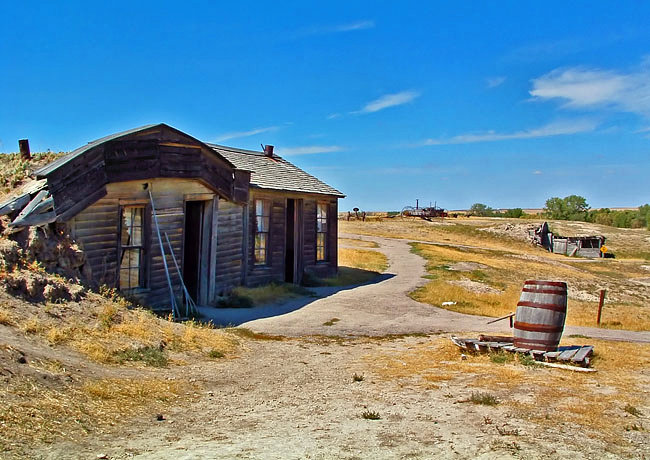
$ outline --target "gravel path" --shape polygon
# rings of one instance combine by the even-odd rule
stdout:
[[[409,240],[342,234],[341,237],[361,239],[378,243],[380,251],[388,257],[389,267],[380,281],[344,290],[333,288],[320,288],[314,289],[321,298],[316,300],[301,298],[280,305],[244,310],[240,309],[232,314],[245,315],[232,322],[259,332],[290,336],[321,335],[356,336],[373,336],[395,334],[450,332],[512,333],[507,320],[488,325],[490,318],[453,312],[415,301],[408,296],[409,292],[426,283],[425,260],[410,251]],[[568,326],[564,329],[566,335],[577,334],[597,338],[644,342],[650,342],[650,332],[639,332]],[[331,324],[332,318],[339,319]]]

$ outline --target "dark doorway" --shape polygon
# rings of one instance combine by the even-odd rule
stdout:
[[[286,214],[286,231],[285,248],[286,246],[285,255],[285,281],[289,283],[294,283],[295,253],[295,200],[291,199],[287,199]]]
[[[204,201],[187,201],[185,213],[184,247],[183,270],[183,279],[189,294],[195,302],[197,301],[199,292],[200,278],[201,250],[203,219]]]

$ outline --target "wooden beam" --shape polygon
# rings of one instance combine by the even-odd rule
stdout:
[[[31,213],[41,202],[49,193],[47,190],[41,190],[27,205],[19,214],[10,225],[11,226],[22,225],[16,223],[21,221]]]
[[[16,197],[15,197],[0,206],[0,215],[6,215],[16,211],[25,207],[30,201],[30,195],[27,193]]]
[[[200,146],[194,145],[181,143],[167,142],[160,142],[159,145],[164,146],[177,147],[188,148],[197,149],[201,150],[203,148]]]
[[[45,225],[50,223],[55,222],[57,217],[54,211],[44,213],[36,214],[30,214],[19,220],[16,220],[11,223],[10,226],[15,227],[19,227],[36,226]]]

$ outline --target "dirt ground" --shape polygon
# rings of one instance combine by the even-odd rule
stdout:
[[[53,459],[66,458],[164,459],[205,458],[323,459],[418,458],[576,458],[646,458],[650,453],[650,439],[646,431],[622,431],[614,444],[608,437],[563,420],[544,424],[517,415],[515,402],[535,398],[537,382],[521,386],[515,391],[497,385],[490,391],[502,401],[497,406],[478,405],[468,402],[480,377],[480,372],[466,373],[453,380],[423,383],[418,374],[393,378],[382,375],[382,367],[401,366],[401,357],[419,347],[431,347],[440,339],[434,336],[375,339],[336,340],[316,337],[278,341],[250,341],[240,357],[216,363],[204,363],[156,371],[168,379],[184,381],[194,389],[186,404],[164,408],[162,421],[157,420],[157,411],[139,414],[129,421],[116,420],[116,425],[75,441],[42,446],[28,453],[31,458]],[[537,370],[540,382],[547,375],[563,370]],[[380,420],[363,419],[365,411],[378,413]],[[378,367],[385,356],[398,360]],[[461,365],[462,359],[459,353],[449,366]],[[354,374],[364,377],[362,381],[354,381]]]
[[[0,374],[7,382],[17,373],[59,393],[62,387],[91,378],[151,379],[179,388],[174,398],[152,402],[135,413],[103,412],[99,420],[78,419],[83,429],[37,443],[19,443],[1,454],[0,458],[72,459],[91,458],[193,459],[198,458],[330,459],[474,458],[487,459],[516,458],[544,459],[549,458],[650,458],[650,397],[650,344],[650,333],[590,328],[567,328],[565,335],[574,335],[573,341],[592,341],[603,354],[593,365],[599,372],[585,375],[563,370],[531,367],[514,361],[501,362],[486,356],[465,356],[449,342],[450,333],[507,332],[507,323],[486,326],[486,318],[461,314],[418,303],[405,295],[425,282],[424,262],[403,240],[346,235],[375,242],[391,262],[386,274],[374,283],[352,289],[322,288],[319,298],[299,299],[281,311],[268,306],[261,316],[244,321],[245,327],[271,335],[244,335],[236,351],[221,359],[172,359],[168,367],[154,368],[133,365],[100,365],[63,346],[53,346],[40,337],[0,324]],[[602,339],[634,341],[622,347]]]

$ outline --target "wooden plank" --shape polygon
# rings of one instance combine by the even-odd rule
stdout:
[[[592,355],[594,347],[592,346],[583,346],[583,347],[579,349],[576,353],[571,359],[571,361],[575,363],[579,363],[583,362],[586,358]]]
[[[540,361],[544,359],[545,350],[532,350],[531,349],[530,354],[535,360]]]
[[[515,347],[514,351],[517,353],[527,354],[530,350],[530,349],[518,347]]]
[[[548,361],[555,361],[561,353],[562,352],[556,351],[554,352],[547,352],[544,354],[544,358]]]
[[[467,345],[466,344],[465,339],[462,339],[455,336],[452,336],[450,339],[455,345],[463,349],[467,349]]]
[[[572,348],[574,349],[569,349],[564,351],[558,356],[558,360],[561,361],[568,361],[578,352],[580,348]]]
[[[29,192],[28,193],[15,197],[5,202],[0,208],[0,215],[6,215],[21,209],[23,208],[31,201]]]
[[[15,222],[19,221],[25,217],[35,209],[45,198],[48,194],[48,190],[40,190],[36,195],[25,207],[18,215],[10,225],[14,225]]]
[[[597,372],[597,370],[595,369],[590,368],[586,368],[574,366],[559,364],[540,361],[539,364],[548,367],[556,368],[573,371],[576,372]]]
[[[490,342],[494,342],[505,343],[503,342],[513,343],[514,339],[514,337],[510,336],[504,336],[488,335],[482,334],[480,335],[479,336],[479,340]]]

